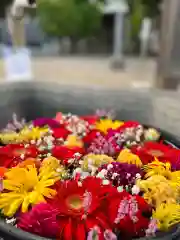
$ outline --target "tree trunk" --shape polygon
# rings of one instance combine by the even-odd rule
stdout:
[[[24,47],[25,45],[25,33],[24,18],[23,16],[20,18],[13,17],[12,15],[8,13],[8,17],[7,15],[8,21],[8,26],[12,41],[13,46],[16,47]]]

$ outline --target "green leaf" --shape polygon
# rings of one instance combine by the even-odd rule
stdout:
[[[85,37],[94,34],[101,26],[101,22],[102,14],[99,9],[97,4],[91,4],[87,1],[83,0],[39,0],[37,8],[38,15],[40,19],[40,23],[42,27],[46,33],[58,37],[64,36],[79,37]]]

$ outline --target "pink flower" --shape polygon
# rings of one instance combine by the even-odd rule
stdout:
[[[46,203],[42,203],[33,207],[32,210],[26,213],[21,215],[18,222],[17,227],[22,229],[23,230],[43,237],[54,238],[58,237],[59,230],[59,226],[57,220],[57,213],[55,209],[51,207],[51,205]]]

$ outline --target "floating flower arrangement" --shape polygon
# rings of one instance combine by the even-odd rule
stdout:
[[[129,239],[145,237],[154,237],[158,232],[169,231],[180,222],[180,150],[167,143],[158,130],[146,127],[138,122],[130,121],[125,122],[113,119],[114,113],[98,110],[94,115],[80,116],[58,112],[54,118],[39,118],[28,123],[24,120],[18,120],[14,114],[13,119],[0,133],[0,201],[1,219],[17,228],[46,238],[68,240],[108,240]]]

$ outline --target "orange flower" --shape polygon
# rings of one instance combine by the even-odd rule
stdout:
[[[4,176],[7,170],[8,169],[4,167],[0,167],[0,178],[4,178]]]

